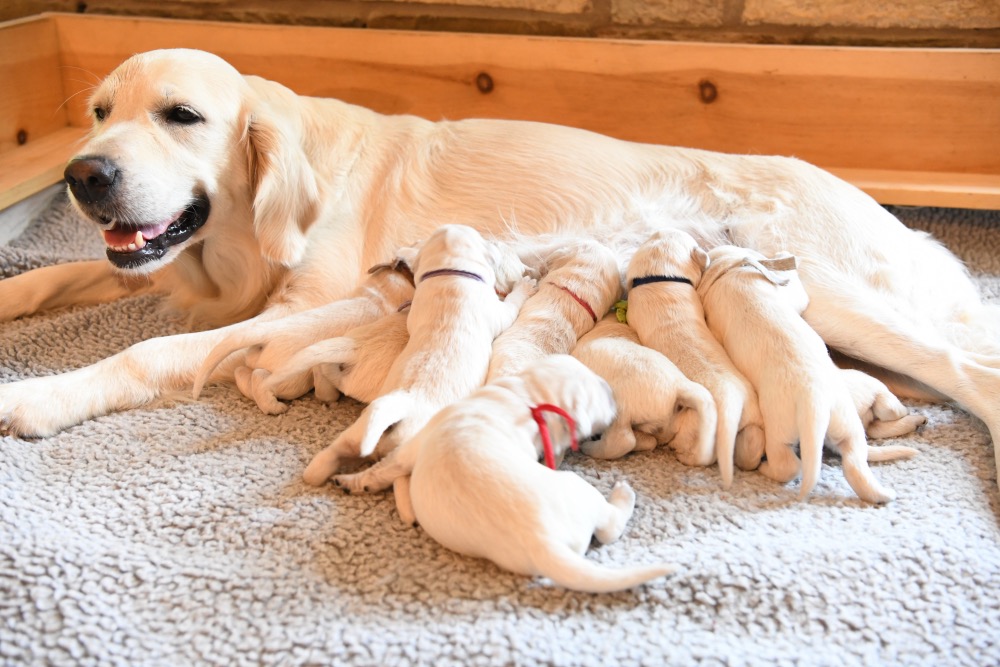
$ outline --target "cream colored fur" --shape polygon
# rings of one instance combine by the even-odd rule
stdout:
[[[343,457],[366,457],[374,454],[388,428],[393,428],[378,450],[382,455],[413,436],[441,408],[465,396],[484,383],[494,339],[513,323],[522,305],[535,290],[535,279],[524,276],[528,269],[506,246],[488,242],[472,228],[460,225],[447,225],[437,229],[422,246],[412,265],[417,285],[407,319],[409,338],[406,346],[392,364],[376,399],[365,408],[358,420],[344,431],[312,460],[303,474],[308,484],[320,485],[335,473]],[[458,270],[478,275],[479,279],[461,275],[432,275],[440,270]],[[496,285],[503,285],[510,294],[502,301],[496,296]]]
[[[548,355],[570,353],[580,337],[595,326],[594,314],[599,317],[608,311],[621,293],[621,278],[616,257],[607,247],[593,240],[581,239],[566,239],[544,257],[545,274],[539,282],[537,292],[525,303],[513,325],[494,341],[487,381],[518,373],[532,363]],[[593,316],[577,299],[589,305]]]
[[[574,418],[578,438],[604,430],[616,413],[610,386],[570,356],[556,354],[536,362],[518,375],[502,377],[438,412],[425,427],[386,458],[359,474],[337,476],[334,483],[350,491],[380,491],[409,476],[408,490],[401,508],[412,502],[412,516],[426,533],[445,546],[462,554],[488,559],[507,570],[530,576],[545,576],[564,587],[587,592],[608,592],[625,589],[674,572],[677,566],[666,564],[632,567],[616,570],[597,565],[583,557],[593,537],[605,544],[621,537],[635,505],[635,492],[623,481],[616,483],[608,499],[573,472],[552,470],[538,462],[542,452],[539,429],[529,410],[540,403],[559,406]],[[567,426],[559,416],[544,413],[557,457],[571,445]]]
[[[800,276],[811,301],[804,317],[829,345],[854,358],[890,370],[951,399],[986,422],[994,443],[1000,438],[1000,308],[984,305],[961,264],[927,235],[909,230],[862,191],[815,167],[791,158],[736,155],[626,142],[572,128],[537,123],[486,119],[434,122],[408,115],[384,115],[336,100],[302,97],[275,82],[243,75],[217,56],[192,50],[164,50],[138,54],[116,68],[94,92],[91,104],[107,111],[79,152],[116,161],[121,178],[112,195],[119,219],[142,222],[168,221],[199,192],[212,201],[207,223],[186,242],[172,247],[162,258],[123,274],[102,260],[42,268],[0,282],[0,321],[62,306],[101,303],[139,291],[158,291],[205,325],[220,326],[258,315],[267,320],[348,298],[368,267],[388,260],[395,249],[422,239],[442,223],[457,221],[486,233],[507,234],[513,225],[525,237],[551,232],[584,233],[608,244],[666,228],[685,230],[707,248],[727,242],[771,255],[786,249],[800,258]],[[0,425],[12,434],[44,436],[110,411],[141,406],[167,391],[189,388],[206,355],[229,332],[210,330],[146,341],[88,367],[68,373],[0,386]],[[205,122],[181,126],[167,122],[163,109],[179,101],[201,114]],[[88,206],[78,203],[79,212],[104,227]]]
[[[668,444],[683,464],[693,466],[708,466],[716,461],[715,441],[717,418],[715,402],[707,389],[685,377],[676,365],[659,352],[640,344],[638,336],[632,328],[618,321],[615,314],[609,314],[579,340],[571,354],[611,384],[618,410],[615,420],[599,439],[581,442],[582,451],[591,456],[604,459],[618,458],[633,451],[651,450],[658,444]]]
[[[714,338],[706,325],[701,301],[695,291],[708,264],[708,255],[689,234],[676,230],[666,230],[653,234],[636,252],[629,266],[626,281],[630,288],[628,298],[628,323],[635,331],[643,344],[664,354],[690,379],[708,389],[716,403],[718,419],[715,451],[724,483],[727,487],[732,480],[734,458],[748,469],[756,468],[764,449],[763,422],[754,388],[733,364],[723,348]],[[691,283],[659,282],[633,287],[634,279],[654,275],[685,278]]]
[[[773,272],[767,265],[768,260],[759,253],[731,246],[718,246],[709,253],[711,263],[698,285],[708,327],[736,365],[755,387],[764,423],[766,460],[759,466],[760,473],[783,484],[801,475],[800,499],[811,493],[820,475],[824,442],[842,456],[845,477],[858,496],[871,503],[885,503],[895,498],[895,492],[879,483],[867,464],[868,447],[864,427],[842,371],[835,366],[820,338],[799,315],[807,297],[793,271]],[[801,464],[790,446],[800,444]],[[899,448],[901,457],[916,453],[910,448]]]

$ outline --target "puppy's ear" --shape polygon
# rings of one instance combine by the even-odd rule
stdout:
[[[781,286],[789,285],[790,278],[780,275],[774,270],[763,263],[769,260],[759,261],[755,259],[748,258],[743,261],[742,266],[754,268],[767,278],[771,282],[776,285]],[[793,263],[789,268],[795,268]]]
[[[262,104],[248,115],[246,129],[246,145],[251,193],[253,200],[253,219],[254,231],[265,257],[274,262],[291,267],[300,261],[306,249],[306,232],[317,218],[319,207],[318,187],[307,156],[303,150],[301,133],[279,118],[271,108]]]
[[[695,265],[699,267],[703,273],[708,268],[710,261],[709,254],[699,246],[696,246],[692,251],[692,259]]]
[[[417,267],[416,267],[419,254],[419,250],[418,246],[406,246],[398,249],[395,254],[392,264],[394,268],[398,268],[401,264],[407,266],[414,275],[416,275]]]

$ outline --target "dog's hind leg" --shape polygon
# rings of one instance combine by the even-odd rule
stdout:
[[[799,475],[801,468],[799,458],[788,444],[774,440],[765,432],[766,442],[765,447],[766,459],[760,463],[757,470],[766,477],[782,484],[790,482]]]
[[[829,444],[840,453],[845,477],[851,487],[861,499],[874,504],[883,504],[895,499],[896,495],[893,490],[882,485],[877,479],[868,464],[869,449],[862,424],[850,410],[845,410],[839,415],[835,415],[830,425]]]
[[[602,544],[606,544],[616,541],[621,537],[634,510],[636,496],[634,491],[626,481],[620,480],[614,484],[606,504],[607,510],[602,521],[597,526],[594,533],[595,538]]]
[[[1000,370],[984,364],[973,355],[947,342],[934,330],[923,329],[884,305],[877,294],[865,287],[855,285],[850,288],[813,293],[811,303],[803,315],[827,344],[851,356],[900,373],[904,373],[955,401],[986,424],[994,445],[995,456],[1000,460],[1000,412]]]
[[[619,415],[611,425],[605,430],[600,439],[593,441],[584,441],[580,446],[584,454],[594,458],[608,460],[620,458],[633,451],[636,447],[636,437],[629,420],[626,415]]]

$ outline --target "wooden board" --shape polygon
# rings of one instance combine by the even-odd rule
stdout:
[[[336,97],[387,113],[412,113],[433,119],[472,117],[520,118],[578,126],[630,140],[675,144],[732,152],[793,155],[838,172],[887,203],[957,205],[1000,209],[1000,50],[879,49],[708,44],[294,27],[54,14],[37,19],[54,27],[59,52],[62,95],[70,98],[68,122],[81,128],[89,123],[85,89],[134,52],[163,47],[191,47],[214,51],[244,71],[280,81],[302,94]]]

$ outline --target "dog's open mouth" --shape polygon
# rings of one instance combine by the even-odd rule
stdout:
[[[206,222],[210,211],[210,202],[207,196],[200,195],[169,221],[147,225],[117,224],[103,232],[107,247],[106,252],[108,259],[116,266],[123,269],[132,269],[148,262],[162,258],[170,247],[188,239]]]

